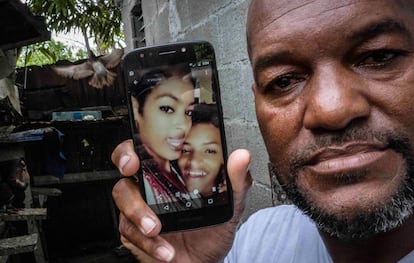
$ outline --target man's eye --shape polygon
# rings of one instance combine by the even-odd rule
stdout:
[[[167,113],[173,113],[174,111],[172,107],[168,106],[160,106],[159,109],[164,112]]]
[[[266,90],[270,91],[273,90],[284,91],[289,89],[293,86],[305,80],[303,79],[305,78],[288,75],[285,75],[276,78],[273,80],[267,85],[266,86]]]
[[[360,66],[381,66],[391,62],[394,59],[400,55],[401,53],[397,51],[391,50],[379,50],[371,52],[364,57],[360,63],[357,64]]]

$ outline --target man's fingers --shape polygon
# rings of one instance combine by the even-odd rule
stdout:
[[[126,178],[118,181],[115,185],[112,191],[113,198],[116,204],[121,211],[120,215],[119,230],[122,237],[121,241],[136,257],[149,259],[152,257],[157,259],[156,261],[152,260],[147,262],[170,261],[174,256],[174,248],[166,241],[158,236],[162,227],[160,222],[157,217],[142,198],[136,183]],[[118,168],[122,175],[127,176],[135,175],[139,167],[139,160],[134,150],[132,140],[127,140],[118,145],[113,152],[111,158],[113,162]]]
[[[125,178],[118,181],[115,185],[112,192],[113,197],[116,204],[120,210],[137,228],[142,234],[149,236],[153,236],[158,235],[161,229],[161,223],[153,212],[141,197],[137,185],[129,179]],[[134,235],[134,229],[131,230],[128,225],[122,225],[122,222],[120,222],[120,232],[126,236],[129,240],[131,235]]]
[[[249,151],[242,149],[238,149],[232,153],[229,157],[228,162],[228,170],[233,189],[234,192],[245,192],[250,186],[252,182],[251,176],[247,174],[251,159]]]
[[[172,260],[175,254],[175,250],[169,243],[159,236],[153,237],[152,238],[144,236],[137,230],[134,231],[134,226],[126,217],[121,214],[120,217],[120,225],[124,225],[124,226],[129,228],[130,232],[135,234],[128,237],[121,233],[121,242],[129,249],[132,254],[143,262],[168,262]]]
[[[117,146],[112,153],[111,158],[112,162],[117,166],[121,174],[125,176],[130,176],[135,175],[138,170],[139,166],[139,160],[134,150],[134,148],[132,140],[128,140],[124,141]]]
[[[250,187],[252,183],[252,179],[248,171],[249,165],[251,160],[251,156],[248,150],[240,149],[235,151],[229,156],[228,163],[228,170],[230,178],[232,184],[234,200],[234,215],[233,220],[237,223],[243,211],[244,207],[244,201],[247,191]]]
[[[139,262],[143,261],[146,262],[150,262],[154,260],[146,253],[143,250],[136,246],[123,236],[121,234],[121,238],[120,238],[122,243],[135,257],[135,258],[139,260]]]

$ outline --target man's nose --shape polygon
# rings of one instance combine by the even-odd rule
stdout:
[[[369,89],[364,89],[366,84],[361,76],[351,70],[345,68],[340,66],[328,66],[323,69],[316,71],[311,78],[306,100],[306,106],[304,118],[304,126],[308,129],[319,129],[336,130],[345,128],[351,122],[356,119],[361,119],[368,116],[371,110],[366,92]]]

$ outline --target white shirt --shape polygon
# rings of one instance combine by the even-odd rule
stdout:
[[[279,262],[284,263],[332,263],[332,260],[321,238],[313,221],[293,205],[281,205],[279,206],[260,210],[254,214],[241,226],[236,235],[232,248],[224,261],[226,263],[250,263],[254,262],[263,263]],[[397,263],[414,263],[414,250],[402,259]]]

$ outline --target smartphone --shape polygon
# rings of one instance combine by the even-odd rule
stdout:
[[[204,41],[193,41],[146,47],[133,50],[124,55],[121,65],[124,73],[132,137],[136,151],[140,159],[140,168],[137,175],[137,185],[150,208],[155,212],[162,222],[162,232],[191,229],[214,225],[228,221],[233,216],[233,195],[227,172],[227,154],[218,76],[213,45]]]

